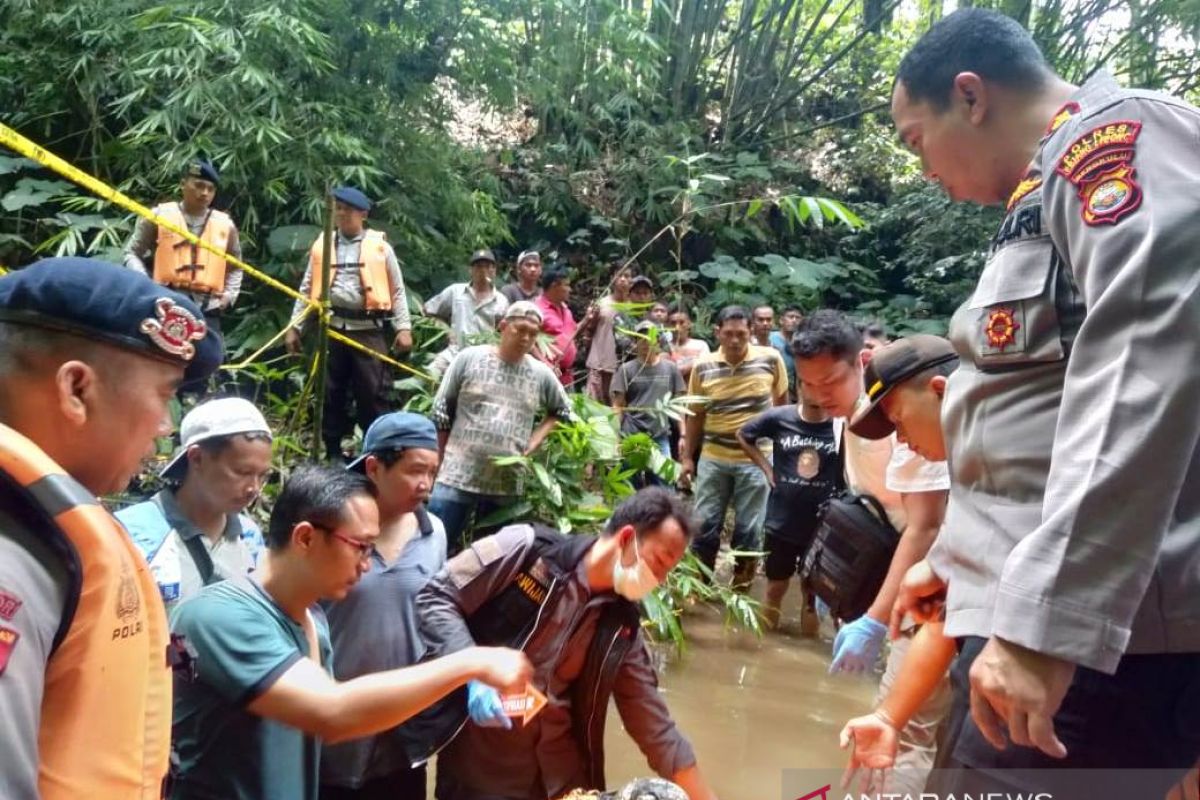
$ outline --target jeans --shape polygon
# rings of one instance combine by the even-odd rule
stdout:
[[[481,520],[514,500],[510,497],[479,494],[454,488],[440,482],[436,482],[427,505],[428,511],[439,518],[444,524],[447,540],[448,556],[453,556],[463,548],[463,537],[474,511],[474,520]],[[476,533],[480,535],[491,532],[494,528],[481,529],[477,527]]]
[[[769,488],[765,475],[755,464],[725,462],[702,458],[698,463],[694,491],[695,511],[700,520],[701,530],[691,547],[694,553],[711,568],[714,564],[720,547],[720,537],[727,509],[732,501],[734,511],[734,527],[731,545],[735,550],[761,550],[763,525],[765,520]]]

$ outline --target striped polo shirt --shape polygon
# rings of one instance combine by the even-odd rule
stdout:
[[[735,366],[728,364],[721,349],[696,359],[689,381],[688,394],[706,398],[703,447],[700,457],[729,462],[752,463],[740,448],[736,436],[738,429],[753,417],[772,407],[774,398],[787,392],[787,377],[785,365],[779,353],[773,348],[750,345],[745,359]],[[764,455],[769,455],[769,449],[763,449]]]

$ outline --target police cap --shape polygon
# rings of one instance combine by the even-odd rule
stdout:
[[[342,186],[334,189],[331,193],[334,199],[360,211],[369,212],[372,205],[371,200],[360,190],[356,188],[347,186]]]
[[[201,311],[189,298],[149,279],[145,274],[92,258],[67,257],[45,259],[0,278],[0,321],[66,333],[100,341],[156,359],[185,366],[187,380],[207,378],[220,364],[223,346],[218,334],[208,329]]]
[[[212,182],[214,184],[219,184],[219,173],[215,166],[210,162],[206,160],[194,160],[187,165],[184,171],[184,177],[189,177],[198,178]]]

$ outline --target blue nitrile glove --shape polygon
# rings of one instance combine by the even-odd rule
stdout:
[[[829,670],[830,674],[839,672],[858,673],[865,673],[870,671],[878,661],[884,639],[888,629],[886,625],[865,614],[853,621],[844,625],[838,632],[833,645],[833,660]]]
[[[504,712],[498,691],[492,687],[478,681],[473,680],[468,683],[468,713],[473,722],[482,727],[488,727],[512,729],[512,722]]]

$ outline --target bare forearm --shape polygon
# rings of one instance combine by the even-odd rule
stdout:
[[[389,729],[398,725],[480,674],[478,651],[473,648],[454,653],[438,659],[406,668],[366,675],[338,685],[335,698],[331,699],[330,714],[321,731],[312,731],[329,743],[358,738]]]
[[[742,450],[759,468],[769,480],[773,479],[773,468],[756,445],[749,443],[739,430],[737,437],[738,443]]]
[[[540,424],[534,432],[531,438],[525,454],[527,455],[531,454],[537,450],[558,422],[557,417],[549,416]]]
[[[716,795],[704,779],[696,763],[679,771],[670,779],[683,789],[691,800],[716,800]]]
[[[682,458],[698,458],[700,452],[703,434],[704,415],[701,411],[687,417],[685,428],[685,451],[680,453]]]
[[[956,653],[954,640],[943,636],[943,623],[928,623],[916,634],[904,659],[896,679],[887,695],[879,704],[879,709],[899,728],[903,728],[911,719],[934,691],[944,675]]]
[[[875,600],[867,612],[869,616],[885,624],[889,621],[892,608],[895,602],[901,582],[909,568],[924,558],[928,553],[937,535],[938,527],[908,525],[902,534],[883,584]]]
[[[444,456],[446,447],[450,433],[448,430],[437,430],[437,438],[439,457],[439,464],[444,458]]]

